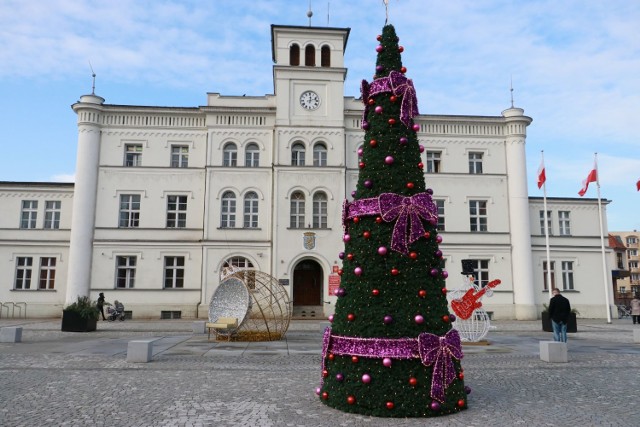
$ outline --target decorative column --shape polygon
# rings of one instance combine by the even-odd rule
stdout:
[[[78,142],[71,230],[66,297],[65,304],[75,302],[78,296],[89,296],[90,288],[93,250],[93,237],[95,221],[99,157],[101,136],[100,118],[102,110],[101,106],[105,100],[94,94],[81,96],[80,101],[71,106],[78,116]]]
[[[508,181],[509,216],[511,236],[511,247],[513,287],[515,308],[515,316],[517,320],[537,320],[537,311],[535,303],[531,243],[531,232],[527,180],[525,144],[526,138],[526,128],[532,121],[531,117],[524,116],[524,109],[512,107],[502,112],[505,122],[506,150],[506,162]]]

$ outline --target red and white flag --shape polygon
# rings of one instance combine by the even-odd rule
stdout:
[[[539,189],[541,188],[546,181],[546,175],[544,163],[544,160],[542,159],[538,170],[537,181],[537,185]]]
[[[640,191],[640,179],[639,179],[636,184],[637,190]]]
[[[592,182],[596,182],[597,180],[597,166],[595,162],[594,160],[594,166],[592,170],[589,173],[586,179],[582,181],[582,185],[583,185],[581,189],[578,193],[580,196],[584,196],[588,188],[589,183]]]

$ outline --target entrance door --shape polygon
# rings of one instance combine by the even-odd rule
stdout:
[[[316,261],[310,260],[304,260],[297,264],[294,270],[293,277],[293,304],[303,306],[318,306],[322,305],[322,280],[323,274],[322,267]]]

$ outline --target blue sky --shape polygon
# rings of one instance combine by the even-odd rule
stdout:
[[[607,208],[609,231],[640,229],[640,194],[634,187],[640,176],[640,139],[636,127],[640,109],[640,1],[530,0],[389,0],[389,17],[404,45],[403,62],[416,86],[421,113],[499,116],[510,104],[510,84],[513,80],[515,104],[533,119],[527,138],[529,190],[531,196],[542,196],[535,183],[541,153],[544,149],[548,197],[575,197],[592,166],[597,151],[602,197],[613,201]],[[91,91],[91,65],[96,73],[96,93],[106,99],[106,103],[161,106],[204,106],[207,91],[230,95],[258,95],[273,94],[270,25],[308,25],[309,0],[202,0],[2,0],[0,8],[0,181],[72,181],[75,167],[77,134],[76,117],[69,106]],[[375,62],[375,37],[384,25],[385,11],[382,0],[311,0],[313,26],[351,27],[345,59],[348,72],[344,95],[359,97],[359,81],[372,78]],[[585,197],[597,197],[593,183]]]

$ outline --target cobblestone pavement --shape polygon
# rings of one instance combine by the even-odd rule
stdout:
[[[614,320],[611,325],[601,320],[578,319],[579,333],[569,334],[569,363],[547,363],[539,359],[539,342],[551,339],[551,333],[540,332],[540,322],[494,321],[487,345],[464,345],[465,382],[472,388],[468,410],[442,418],[416,419],[375,418],[343,413],[323,405],[314,394],[320,370],[321,326],[319,321],[293,321],[284,341],[264,343],[208,342],[206,335],[193,335],[191,321],[150,321],[100,322],[95,333],[68,333],[60,331],[60,320],[2,320],[0,326],[23,326],[22,343],[0,343],[0,426],[379,426],[582,426],[640,426],[640,411],[637,399],[640,368],[640,344],[634,344],[631,320]],[[126,363],[127,341],[143,336],[157,337],[152,363]]]

